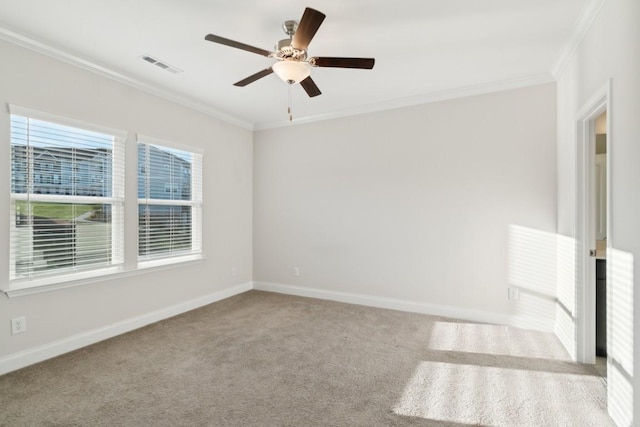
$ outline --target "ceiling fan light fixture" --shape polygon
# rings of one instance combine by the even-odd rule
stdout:
[[[291,60],[282,60],[275,63],[272,67],[273,71],[286,83],[290,84],[294,84],[299,82],[310,76],[310,71],[308,66],[303,62]]]

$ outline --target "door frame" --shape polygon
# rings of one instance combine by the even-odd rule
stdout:
[[[612,238],[611,231],[611,169],[610,165],[611,153],[611,80],[609,80],[580,109],[577,116],[576,139],[576,233],[575,237],[576,247],[576,287],[575,291],[576,303],[576,362],[595,364],[595,351],[596,341],[595,332],[596,322],[595,257],[590,256],[589,251],[595,248],[595,134],[595,122],[597,117],[607,111],[607,156],[606,179],[607,238],[606,242],[607,252],[611,247]]]

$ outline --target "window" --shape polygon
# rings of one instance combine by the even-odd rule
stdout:
[[[172,144],[147,137],[140,137],[138,144],[138,255],[140,260],[148,260],[186,255],[200,254],[201,250],[202,172],[202,154],[192,150],[179,148]]]
[[[123,254],[124,138],[123,132],[100,129],[94,126],[17,107],[10,106],[11,181],[10,280],[18,280],[44,276],[58,276],[101,269],[123,263]]]

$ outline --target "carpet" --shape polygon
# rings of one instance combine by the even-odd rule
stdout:
[[[572,363],[556,337],[552,334],[264,292],[250,291],[0,377],[0,426],[193,426],[543,426],[613,426],[606,412],[606,386],[593,367]]]

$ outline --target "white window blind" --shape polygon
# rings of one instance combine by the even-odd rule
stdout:
[[[202,153],[176,148],[175,144],[171,144],[148,137],[138,137],[138,251],[139,259],[146,260],[196,254],[201,253],[202,170]]]
[[[104,130],[95,126],[16,107],[10,106],[11,181],[10,280],[27,279],[38,276],[67,274],[121,264],[123,260],[124,132]]]

